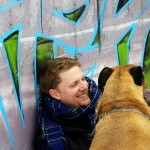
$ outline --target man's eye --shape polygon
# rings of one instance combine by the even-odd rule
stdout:
[[[75,87],[77,84],[77,82],[74,82],[71,86],[71,87]]]
[[[83,76],[82,81],[85,81],[85,78]]]

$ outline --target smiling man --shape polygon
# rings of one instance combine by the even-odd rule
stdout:
[[[85,77],[80,67],[81,67],[80,63],[75,59],[64,57],[60,58],[48,61],[44,66],[39,79],[40,83],[40,94],[38,104],[38,115],[37,126],[34,139],[35,150],[88,150],[90,146],[94,133],[94,128],[96,123],[95,118],[95,108],[96,104],[99,99],[101,94],[97,86],[93,80],[87,77]]]

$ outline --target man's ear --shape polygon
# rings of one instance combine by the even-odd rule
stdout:
[[[50,95],[55,99],[59,100],[60,99],[58,91],[54,89],[50,89],[49,92]]]

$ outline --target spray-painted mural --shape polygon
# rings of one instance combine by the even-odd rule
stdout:
[[[143,67],[148,85],[150,88],[150,38],[149,34],[150,28],[150,0],[70,0],[0,0],[0,150],[8,150],[12,149],[19,150],[32,150],[32,141],[36,120],[36,106],[38,94],[37,93],[39,87],[38,76],[43,63],[49,59],[54,59],[62,56],[75,57],[81,62],[82,68],[86,75],[90,76],[97,82],[98,75],[101,69],[105,66],[113,67],[113,66],[132,63],[140,65]]]

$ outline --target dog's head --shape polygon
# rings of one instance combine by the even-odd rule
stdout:
[[[106,112],[106,107],[107,105],[107,110],[112,108],[115,107],[121,107],[124,105],[128,106],[127,105],[132,102],[137,104],[137,100],[140,104],[141,103],[145,102],[144,97],[144,91],[146,87],[146,83],[144,78],[144,74],[142,69],[140,66],[132,65],[134,64],[130,64],[128,65],[117,66],[113,68],[110,68],[106,67],[100,72],[98,80],[98,86],[100,90],[101,92],[102,90],[102,96],[100,102],[99,102],[97,107],[98,113],[104,110],[104,106],[105,106],[105,110]]]
[[[118,84],[120,84],[119,81],[125,82],[129,84],[133,84],[133,83],[137,86],[142,86],[145,90],[146,86],[146,83],[144,78],[144,74],[141,66],[138,66],[130,64],[130,65],[117,66],[117,67],[112,68],[106,67],[100,72],[98,80],[98,86],[101,92],[102,91],[103,93],[104,89],[104,88],[108,80],[112,80],[110,81],[113,82],[113,86],[117,86],[115,85]],[[132,81],[134,82],[129,82]],[[115,82],[116,84],[114,84]]]

